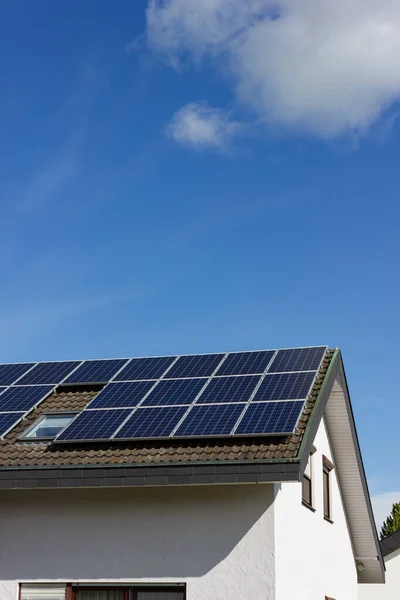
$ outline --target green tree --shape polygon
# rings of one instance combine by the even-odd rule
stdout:
[[[381,539],[390,535],[394,533],[400,529],[400,502],[398,503],[394,503],[392,509],[391,513],[383,523],[380,534]]]

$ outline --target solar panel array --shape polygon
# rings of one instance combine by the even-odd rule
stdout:
[[[19,421],[60,385],[107,384],[89,404],[59,435],[56,441],[62,442],[217,436],[285,434],[294,430],[327,348],[322,347],[279,350],[123,359],[6,364],[0,364],[0,436],[4,435]]]
[[[264,351],[136,359],[132,359],[71,423],[56,438],[57,442],[152,439],[161,438],[187,438],[221,436],[240,436],[290,434],[295,428],[324,356],[327,347],[314,347],[285,350],[268,350]],[[99,426],[94,427],[97,419]]]

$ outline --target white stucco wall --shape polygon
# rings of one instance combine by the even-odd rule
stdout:
[[[275,600],[274,517],[273,499],[275,490],[273,485],[223,486],[79,491],[4,491],[0,495],[0,600],[17,600],[17,581],[109,582],[188,582],[188,600]]]
[[[357,575],[350,538],[336,477],[335,469],[331,473],[332,516],[334,523],[327,522],[323,517],[322,455],[334,462],[324,421],[322,421],[314,442],[317,450],[313,456],[313,492],[315,513],[301,504],[302,491],[300,483],[282,484],[277,492],[275,504],[276,574],[276,600],[287,600],[292,597],[298,600],[322,600],[326,596],[341,600],[357,600]]]
[[[398,600],[400,597],[400,549],[386,557],[385,561],[386,573],[386,584],[371,584],[359,585],[359,600]]]

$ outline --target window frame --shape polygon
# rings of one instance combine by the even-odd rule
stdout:
[[[308,463],[310,467],[310,477],[304,471],[301,484],[302,502],[303,505],[314,512],[316,511],[314,504],[313,475],[313,456],[317,450],[313,445],[308,459]],[[307,482],[310,499],[310,503],[304,496],[304,484],[305,480]]]
[[[178,592],[182,592],[182,600],[187,600],[187,586],[185,582],[184,584],[156,585],[152,584],[148,585],[135,584],[107,585],[82,585],[66,584],[66,600],[79,600],[79,591],[123,591],[123,600],[137,600],[139,592],[163,592],[167,593]]]
[[[322,468],[323,486],[323,512],[324,518],[328,523],[333,523],[332,514],[332,500],[331,477],[331,473],[334,468],[334,464],[325,456],[323,455],[322,459],[322,463],[323,469]],[[328,510],[326,512],[326,505]]]
[[[81,411],[47,411],[41,414],[19,437],[19,441],[28,442],[32,443],[33,442],[50,441],[54,440],[56,436],[64,430]],[[39,426],[41,422],[45,420],[48,417],[52,417],[56,417],[71,416],[72,418],[70,422],[57,432],[57,434],[53,436],[27,437],[33,430]]]

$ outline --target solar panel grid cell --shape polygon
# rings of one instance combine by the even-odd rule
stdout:
[[[131,413],[131,409],[121,409],[119,410],[86,410],[79,414],[77,418],[58,436],[57,441],[98,440],[109,439],[116,430]]]
[[[114,379],[114,381],[128,381],[132,380],[155,379],[160,378],[175,360],[177,357],[150,357],[148,358],[135,358],[130,361]]]
[[[264,378],[254,397],[254,401],[290,400],[291,399],[305,399],[308,394],[316,373],[314,372],[302,372],[298,373],[289,373],[267,374]]]
[[[125,365],[128,359],[112,359],[108,360],[96,360],[86,361],[64,381],[65,384],[80,383],[106,383]]]
[[[192,403],[208,380],[205,377],[200,379],[163,380],[162,379],[143,401],[143,406],[181,405],[188,405]]]
[[[256,376],[244,376],[216,377],[212,378],[210,382],[197,400],[195,404],[216,403],[224,403],[247,402],[262,377]]]
[[[20,420],[24,414],[23,412],[19,413],[0,413],[0,436],[2,436]]]
[[[317,370],[319,366],[326,349],[325,347],[312,347],[310,348],[303,348],[285,349],[279,350],[270,367],[267,372],[281,372]]]
[[[7,388],[0,396],[0,412],[21,411],[26,412],[32,408],[49,394],[53,390],[53,386],[16,386]]]
[[[211,376],[224,357],[224,354],[205,354],[203,355],[196,355],[180,356],[177,361],[168,372],[165,376],[165,378],[179,378],[202,377],[207,377]]]
[[[14,382],[31,368],[33,367],[33,363],[23,363],[18,364],[0,364],[0,386],[6,386],[10,385]]]
[[[87,409],[107,408],[123,408],[128,407],[135,408],[154,384],[154,382],[144,381],[134,381],[136,382],[109,383],[92,401],[88,406]]]
[[[197,405],[193,406],[184,420],[175,433],[173,437],[197,437],[223,435],[229,435],[234,427],[244,408],[244,404],[215,404],[211,405]]]
[[[228,354],[228,356],[219,368],[216,375],[233,375],[256,374],[263,374],[275,352],[274,350],[268,350],[266,351],[242,352]]]
[[[240,422],[235,432],[238,435],[277,434],[292,433],[303,408],[303,401],[291,401],[288,402],[251,403]]]
[[[174,429],[187,410],[187,407],[177,406],[170,406],[166,407],[138,408],[123,426],[120,431],[116,434],[115,439],[157,438],[170,437]]]
[[[18,385],[31,385],[50,384],[54,385],[58,384],[75,368],[80,364],[80,361],[70,361],[66,362],[47,362],[39,363],[18,381]]]

